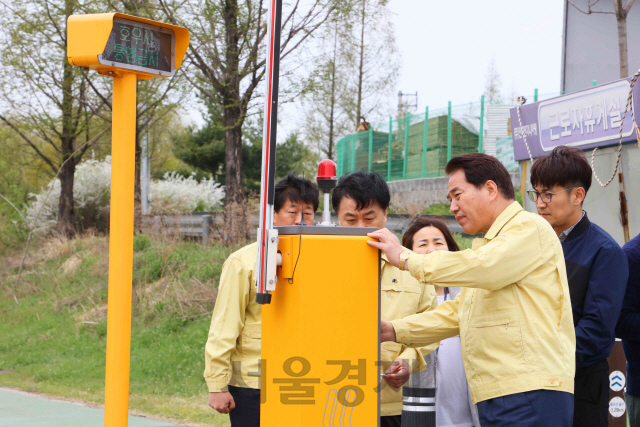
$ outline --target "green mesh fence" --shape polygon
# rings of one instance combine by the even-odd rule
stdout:
[[[477,102],[429,112],[428,108],[423,114],[409,114],[400,118],[383,123],[373,124],[368,131],[352,134],[340,140],[337,144],[337,163],[339,176],[359,169],[377,171],[389,181],[397,180],[444,176],[445,165],[451,157],[471,152],[478,151],[481,141],[479,136],[482,117],[481,102]]]
[[[388,181],[445,176],[444,170],[448,161],[453,157],[472,152],[485,152],[484,139],[489,138],[496,149],[496,156],[511,170],[517,170],[517,164],[513,159],[513,146],[510,136],[511,123],[509,118],[501,118],[498,123],[487,121],[486,113],[492,109],[482,96],[480,101],[433,110],[415,114],[410,114],[382,123],[372,124],[369,130],[344,137],[337,144],[337,159],[338,177],[357,170],[371,170],[379,173]],[[537,88],[535,94],[526,97],[529,103],[557,97],[559,93],[538,94]],[[504,106],[516,106],[515,99],[502,99],[491,102]],[[505,133],[498,136],[495,132],[497,128],[503,129]],[[488,131],[487,127],[494,126],[494,133]]]

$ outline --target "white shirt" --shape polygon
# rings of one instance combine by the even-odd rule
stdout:
[[[468,396],[468,387],[462,359],[460,337],[456,336],[441,341],[437,356],[436,391],[436,427],[474,427]],[[445,301],[445,296],[437,295],[438,305]]]

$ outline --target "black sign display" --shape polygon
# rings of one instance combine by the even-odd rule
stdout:
[[[172,72],[171,64],[172,40],[172,35],[167,32],[162,32],[151,29],[134,21],[127,21],[126,23],[114,22],[113,27],[102,56],[102,61],[114,62],[116,67],[120,64],[150,69],[156,71]]]

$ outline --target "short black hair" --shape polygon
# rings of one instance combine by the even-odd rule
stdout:
[[[318,210],[319,202],[319,191],[316,185],[308,179],[297,177],[292,170],[281,180],[275,185],[274,205],[274,209],[276,213],[280,211],[287,200],[294,202],[300,202],[313,205],[314,212]]]
[[[388,185],[380,174],[372,171],[367,173],[361,170],[341,176],[333,192],[332,199],[333,210],[337,213],[341,202],[344,196],[350,198],[356,202],[356,208],[360,210],[376,204],[386,211],[390,203],[390,193]]]
[[[482,187],[486,182],[490,180],[494,182],[502,196],[509,200],[515,200],[515,193],[510,174],[501,162],[495,157],[481,153],[470,153],[452,158],[447,164],[444,172],[449,176],[459,170],[463,170],[467,181],[478,189]]]
[[[556,146],[550,154],[535,161],[531,169],[530,183],[535,187],[540,185],[546,188],[551,188],[556,185],[567,188],[570,187],[584,187],[585,193],[589,190],[592,180],[592,170],[582,151],[582,150],[572,147],[562,146]]]

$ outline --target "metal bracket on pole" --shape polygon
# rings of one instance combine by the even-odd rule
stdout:
[[[276,272],[277,268],[277,251],[279,239],[278,236],[278,229],[270,229],[268,235],[267,247],[268,247],[267,253],[266,284],[266,290],[270,292],[275,291],[276,288],[277,278]]]

